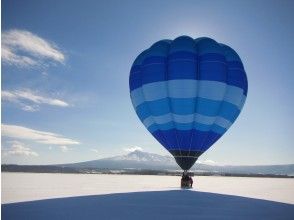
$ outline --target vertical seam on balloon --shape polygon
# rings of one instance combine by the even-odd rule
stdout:
[[[171,116],[173,124],[175,137],[177,145],[177,147],[180,153],[180,156],[182,156],[181,150],[179,144],[177,135],[177,131],[174,117],[172,105],[170,101],[169,88],[168,78],[169,70],[168,72],[169,66],[169,56],[168,56],[170,52],[170,49],[171,45],[169,45],[169,47],[167,57],[167,62],[165,76],[165,80],[166,84],[167,94],[169,105],[168,105],[171,111],[169,112],[171,112]]]
[[[190,143],[188,156],[190,156],[191,149],[195,131],[194,130],[195,123],[197,116],[197,111],[198,97],[197,99],[198,95],[198,82],[200,77],[199,76],[199,63],[198,46],[197,44],[194,39],[195,45],[195,46],[197,50],[195,54],[196,54],[196,84],[196,99],[194,107],[193,118],[193,123],[191,131],[191,134]],[[196,114],[196,118],[195,116]]]
[[[225,83],[226,81],[225,85],[225,89],[221,104],[220,104],[218,109],[217,112],[216,116],[212,124],[211,124],[209,129],[208,132],[212,131],[211,130],[215,125],[215,123],[222,108],[224,102],[224,98],[226,95],[228,86],[227,83],[228,80],[227,77],[228,68],[227,61],[225,54],[223,54],[223,50],[221,50],[224,57],[225,57],[226,63],[226,72],[225,76],[226,78]],[[200,146],[201,151],[203,151],[203,145],[204,145],[206,141],[209,136],[210,133],[207,133],[203,139],[203,140],[201,144],[201,148]],[[221,46],[219,43],[218,45],[221,47]]]
[[[213,122],[210,127],[209,132],[210,132],[212,128],[216,125],[215,123],[219,116],[219,114],[223,106],[224,101],[222,101],[219,107],[215,118]],[[209,135],[210,134],[207,134],[204,139],[202,143],[201,149],[203,152],[203,145],[206,141]],[[226,89],[228,88],[226,83],[225,90],[223,97],[224,100],[224,96],[225,97],[228,90]],[[213,140],[210,145],[211,147],[213,144],[214,140],[218,138],[219,137],[216,137],[211,140]]]

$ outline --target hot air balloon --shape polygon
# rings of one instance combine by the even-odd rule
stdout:
[[[137,56],[131,68],[129,80],[130,95],[133,106],[140,120],[148,130],[174,157],[178,165],[185,171],[189,170],[200,156],[208,149],[225,133],[238,117],[246,99],[248,86],[246,74],[241,59],[233,49],[210,38],[205,37],[196,39],[186,36],[181,36],[173,40],[160,40]]]

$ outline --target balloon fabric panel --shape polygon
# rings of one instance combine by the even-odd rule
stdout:
[[[246,99],[247,93],[247,77],[241,60],[235,51],[226,45],[218,43],[212,39],[208,38],[203,38],[193,39],[187,36],[182,36],[172,40],[165,40],[159,41],[154,44],[148,49],[142,52],[135,60],[131,69],[129,82],[131,99],[135,110],[140,120],[148,130],[175,158],[178,164],[183,170],[187,170],[191,168],[201,154],[214,144],[229,128],[234,122],[240,113]]]

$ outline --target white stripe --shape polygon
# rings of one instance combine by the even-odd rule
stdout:
[[[181,123],[190,123],[194,122],[206,125],[210,125],[215,124],[225,129],[228,129],[232,124],[230,121],[224,118],[218,116],[216,117],[205,116],[197,113],[188,115],[179,115],[171,113],[170,113],[160,116],[150,116],[143,121],[143,123],[147,128],[154,124],[165,124],[170,122]]]
[[[197,80],[171,80],[165,81],[156,82],[145,84],[141,87],[136,89],[131,92],[131,98],[135,108],[139,105],[146,101],[153,101],[169,97],[172,98],[193,98],[198,97],[218,101],[225,101],[230,103],[236,106],[241,109],[245,101],[246,97],[243,93],[243,89],[235,86],[228,85],[222,82],[213,81]]]

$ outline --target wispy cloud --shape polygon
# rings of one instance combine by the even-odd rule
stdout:
[[[21,106],[21,109],[28,112],[35,112],[40,110],[38,109],[40,109],[38,105],[34,105],[30,106],[31,105],[25,105],[25,104]]]
[[[24,90],[19,90],[9,91],[3,90],[1,96],[3,101],[7,101],[17,103],[20,105],[22,110],[31,112],[38,111],[40,108],[39,104],[43,104],[61,107],[68,107],[69,105],[68,103],[62,100],[48,97],[42,96],[33,92],[33,91],[26,89],[22,89]],[[25,103],[28,102],[30,103]]]
[[[125,151],[128,152],[140,151],[143,151],[143,148],[136,146],[133,147],[127,148],[122,149]]]
[[[96,149],[93,148],[89,150],[93,152],[95,153],[99,153],[100,152]]]
[[[36,130],[25,127],[14,125],[2,124],[1,127],[2,132],[2,136],[12,138],[22,139],[27,140],[31,140],[42,144],[63,145],[72,145],[81,144],[77,141],[69,138],[66,138],[61,135],[54,133]]]
[[[20,67],[45,66],[45,62],[48,61],[55,63],[64,63],[65,59],[65,55],[61,51],[53,42],[50,42],[28,31],[14,29],[12,30],[2,32],[2,60],[4,64],[13,65]]]
[[[12,146],[2,149],[2,154],[5,156],[13,155],[18,156],[32,156],[36,157],[39,156],[38,153],[35,152],[30,148],[26,146],[22,143],[18,141],[9,141],[8,143],[12,144],[10,145]]]
[[[2,43],[2,53],[1,58],[2,56],[2,62],[3,60],[4,64],[15,65],[19,67],[23,67],[36,66],[38,65],[38,62],[34,60],[29,57],[22,55],[18,55],[13,52],[10,48]]]
[[[61,151],[64,153],[68,152],[70,150],[67,146],[63,145],[61,146],[60,147]]]

